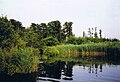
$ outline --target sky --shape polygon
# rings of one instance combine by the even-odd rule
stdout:
[[[102,29],[102,33],[103,37],[110,38],[116,38],[120,39],[120,0],[0,0],[0,12],[1,16],[6,16],[7,14],[8,19],[14,19],[19,21],[22,22],[23,26],[28,27],[29,27],[31,23],[39,23],[37,24],[43,23],[47,23],[52,21],[59,20],[62,24],[67,21],[69,22],[69,21],[73,22],[73,33],[77,36],[82,36],[83,31],[85,31],[87,35],[88,28],[92,28],[96,27],[99,29],[97,30]]]

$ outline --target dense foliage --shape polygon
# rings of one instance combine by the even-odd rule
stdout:
[[[61,54],[58,56],[64,57],[68,57],[65,55],[73,56],[71,57],[76,57],[77,54],[77,58],[79,56],[86,56],[84,55],[89,56],[107,56],[107,55],[115,57],[114,56],[120,57],[120,42],[102,42],[100,43],[90,43],[78,45],[68,44],[70,45],[59,45],[55,47],[59,52]]]
[[[46,47],[44,50],[43,54],[47,56],[49,58],[50,57],[54,57],[59,55],[59,51],[55,48],[57,47]]]
[[[43,23],[38,24],[32,23],[31,23],[30,27],[26,27],[26,28],[22,26],[22,23],[18,21],[13,19],[9,19],[6,17],[2,17],[4,16],[0,17],[0,71],[5,71],[9,73],[9,74],[20,73],[27,73],[34,72],[37,70],[37,66],[39,62],[40,56],[40,54],[44,54],[43,53],[48,56],[50,56],[47,54],[51,54],[51,56],[58,54],[58,51],[54,48],[48,48],[46,47],[44,52],[44,46],[53,46],[57,45],[63,42],[64,42],[65,39],[73,34],[72,31],[72,22],[65,22],[64,27],[62,27],[60,22],[58,20],[47,23],[49,24]],[[52,53],[51,51],[52,49]]]
[[[7,71],[7,73],[13,75],[11,74],[18,73],[29,73],[37,71],[39,62],[39,50],[31,47],[23,48],[18,49],[17,47],[10,49],[10,51],[6,51],[4,48],[4,50],[0,49],[0,57],[1,55],[0,60],[1,58],[0,63],[0,71]]]

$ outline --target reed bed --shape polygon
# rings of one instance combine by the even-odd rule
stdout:
[[[71,55],[76,57],[77,56],[79,55],[80,57],[80,55],[85,56],[98,56],[113,55],[120,56],[120,42],[103,42],[99,43],[91,43],[87,44],[75,45],[70,44],[64,45],[58,45],[54,47],[59,51],[60,56],[66,57],[67,54],[67,56],[71,56]]]

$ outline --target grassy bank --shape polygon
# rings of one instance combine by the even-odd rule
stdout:
[[[0,49],[0,71],[6,72],[11,75],[17,73],[29,73],[37,71],[39,62],[39,50],[31,47],[23,48],[19,48],[21,49],[14,47],[16,48],[11,48],[10,51],[8,51],[5,49]]]
[[[75,45],[70,44],[66,45],[58,45],[50,48],[54,48],[55,50],[55,47],[57,51],[58,50],[56,54],[58,54],[59,52],[59,56],[64,57],[72,56],[70,57],[74,56],[72,57],[77,57],[81,55],[84,56],[99,56],[112,55],[119,56],[120,52],[120,42],[103,42],[99,43],[91,43],[87,44]],[[55,55],[55,52],[54,53]]]

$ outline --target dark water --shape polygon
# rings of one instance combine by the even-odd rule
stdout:
[[[0,73],[0,82],[120,82],[120,66],[119,59],[117,60],[107,61],[103,60],[89,59],[82,59],[84,60],[78,59],[73,59],[75,60],[70,59],[64,60],[65,59],[58,60],[50,59],[53,61],[47,61],[43,63],[40,64],[40,68],[38,72],[37,73],[29,74],[16,74],[12,76],[10,76],[5,73]]]

